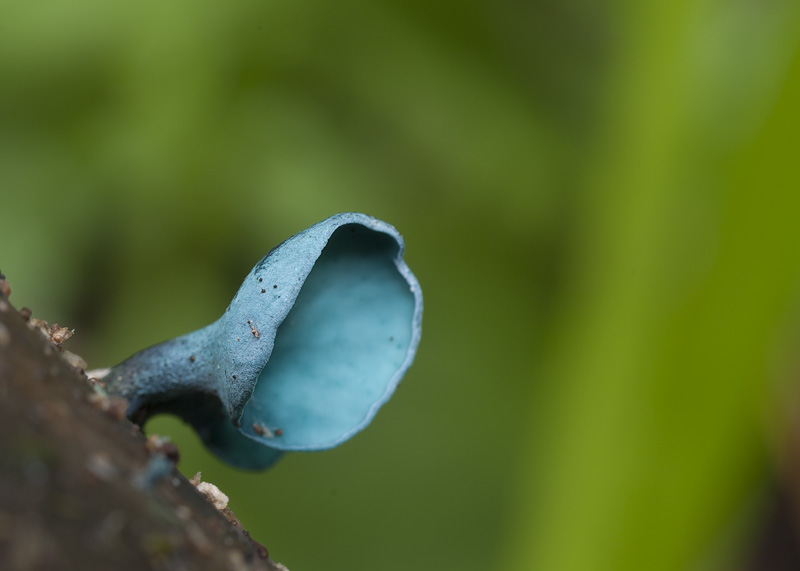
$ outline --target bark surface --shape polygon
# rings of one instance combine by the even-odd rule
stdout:
[[[0,568],[7,571],[92,569],[137,570],[285,570],[269,558],[265,548],[249,538],[229,509],[218,511],[169,461],[175,450],[155,448],[141,433],[138,427],[124,418],[125,403],[104,397],[80,369],[68,363],[54,342],[31,324],[28,312],[19,313],[7,300],[8,287],[0,288]]]

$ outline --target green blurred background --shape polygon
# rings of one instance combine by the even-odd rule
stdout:
[[[499,570],[736,569],[750,556],[766,517],[792,414],[800,322],[800,4],[793,0],[719,0],[601,3],[579,0],[390,2],[300,0],[135,2],[0,0],[0,267],[10,280],[15,305],[77,330],[67,347],[96,367],[114,364],[140,348],[205,325],[218,317],[253,264],[282,239],[338,211],[363,211],[395,224],[407,239],[407,260],[422,283],[427,310],[418,361],[369,429],[334,451],[290,455],[268,473],[243,473],[218,463],[177,420],[155,419],[148,429],[172,436],[182,451],[181,470],[219,485],[246,528],[292,570]]]

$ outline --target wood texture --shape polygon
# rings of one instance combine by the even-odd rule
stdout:
[[[7,286],[0,294],[0,568],[7,571],[91,569],[142,570],[277,570],[286,568],[270,560],[264,547],[250,539],[229,510],[218,511],[166,458],[174,455],[174,449],[154,450],[137,426],[124,418],[124,403],[106,399],[96,391],[83,372],[66,362],[58,348],[9,303]]]

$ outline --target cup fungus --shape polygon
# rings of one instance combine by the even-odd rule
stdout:
[[[342,212],[296,234],[268,253],[250,272],[221,318],[206,327],[143,350],[111,369],[105,378],[108,391],[129,399],[128,417],[141,424],[154,413],[173,413],[191,424],[209,449],[229,464],[248,469],[266,469],[286,451],[322,450],[340,444],[365,427],[388,399],[413,360],[421,334],[422,296],[418,282],[403,260],[404,240],[393,226],[364,214]]]

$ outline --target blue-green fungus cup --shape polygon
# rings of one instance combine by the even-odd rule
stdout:
[[[105,378],[107,392],[129,398],[128,417],[141,424],[154,413],[173,413],[191,424],[209,449],[231,465],[247,469],[264,469],[287,451],[311,451],[335,447],[365,427],[391,395],[413,361],[421,335],[422,295],[419,283],[403,260],[404,240],[392,225],[363,214],[342,212],[296,234],[272,250],[249,273],[222,317],[207,327],[145,349],[112,368]]]

